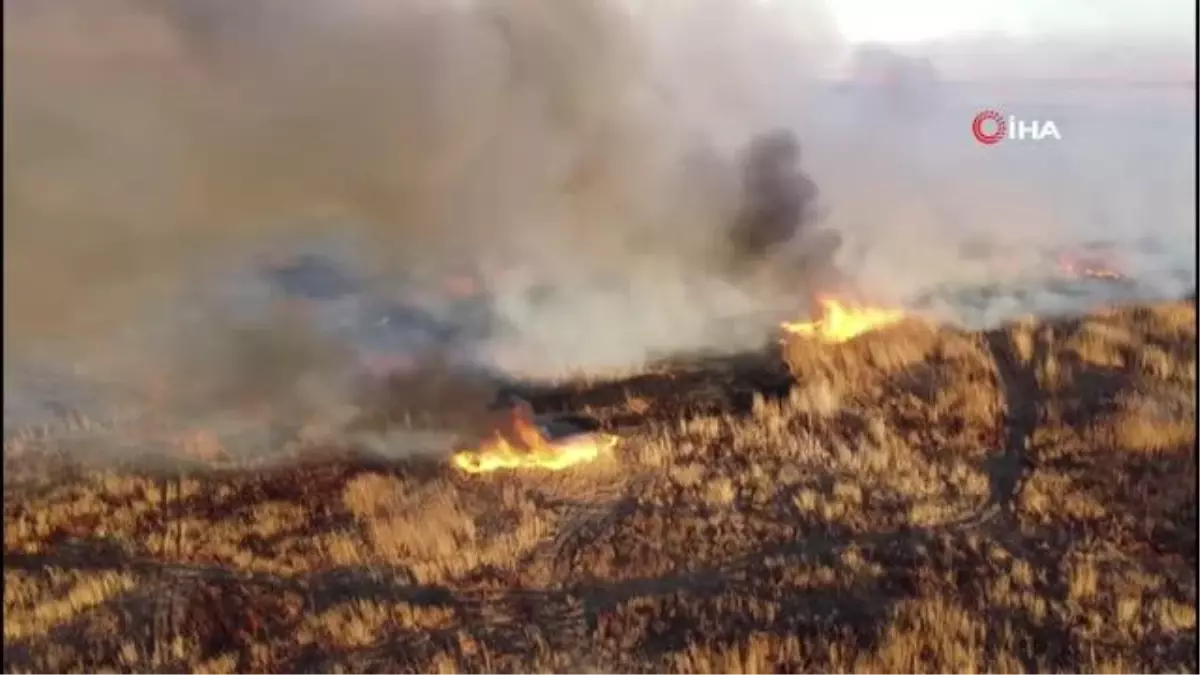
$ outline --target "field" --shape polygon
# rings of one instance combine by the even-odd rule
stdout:
[[[1194,301],[1110,310],[1081,319],[1032,320],[979,334],[907,321],[837,346],[793,338],[773,354],[681,366],[616,382],[582,383],[528,394],[537,409],[590,414],[623,438],[611,455],[566,471],[465,474],[441,458],[402,460],[330,446],[265,467],[74,465],[48,433],[10,438],[5,453],[5,671],[318,672],[1017,672],[1196,672],[1197,658],[1196,318]],[[55,479],[18,483],[24,473]]]

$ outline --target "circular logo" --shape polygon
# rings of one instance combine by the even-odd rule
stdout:
[[[994,145],[1004,138],[1007,132],[1007,123],[999,112],[990,109],[979,112],[973,119],[971,127],[973,135],[978,142],[985,145]]]

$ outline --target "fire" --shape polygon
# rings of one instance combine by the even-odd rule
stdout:
[[[1082,259],[1069,254],[1062,254],[1059,258],[1058,263],[1059,271],[1066,276],[1100,279],[1115,280],[1124,279],[1123,275],[1101,260],[1093,259]]]
[[[527,405],[514,408],[505,423],[477,448],[463,450],[454,454],[451,459],[453,465],[464,472],[477,474],[506,469],[536,469],[559,471],[595,460],[616,445],[616,438],[610,435],[589,433],[554,441],[546,437],[533,420],[531,409]]]
[[[821,318],[815,321],[799,322],[785,322],[782,326],[783,330],[789,334],[814,338],[831,343],[843,343],[865,333],[897,323],[905,318],[905,314],[899,310],[870,307],[854,306],[831,298],[821,297],[817,300],[821,308]]]

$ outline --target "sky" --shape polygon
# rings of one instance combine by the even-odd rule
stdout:
[[[1194,26],[1196,7],[1194,0],[828,0],[828,6],[844,36],[852,42],[913,42],[953,37],[958,34],[987,33],[1002,34],[1012,37],[1073,37],[1119,43],[1151,41],[1182,46],[1195,45]]]

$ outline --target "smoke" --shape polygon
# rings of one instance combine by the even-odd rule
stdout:
[[[819,6],[777,8],[728,0],[653,3],[515,0],[509,2],[256,0],[69,0],[53,3],[5,1],[5,355],[81,362],[113,379],[188,380],[201,400],[230,401],[230,388],[285,386],[304,360],[323,372],[346,359],[342,347],[288,324],[247,334],[224,308],[196,301],[195,285],[229,278],[238,261],[252,261],[315,236],[354,242],[363,268],[378,272],[466,259],[488,260],[507,320],[517,325],[517,346],[542,345],[539,363],[630,367],[654,352],[713,343],[713,316],[760,303],[712,276],[738,196],[736,154],[753,134],[787,121],[799,107],[819,61],[836,41]],[[523,303],[512,270],[531,269],[567,292],[564,301],[535,308]],[[616,295],[595,280],[625,279]]]
[[[822,190],[822,201],[832,205],[824,224],[846,235],[842,265],[854,271],[856,283],[887,301],[903,304],[939,285],[1001,286],[1021,281],[1018,275],[1053,271],[1052,248],[1105,243],[1116,250],[1120,271],[1136,279],[1146,297],[1180,297],[1194,282],[1195,221],[1194,86],[1193,45],[1178,45],[1173,51],[1141,42],[1117,47],[1059,37],[1051,40],[968,39],[902,50],[869,45],[857,50],[847,87],[826,91],[807,107],[809,127],[823,130],[806,135],[806,166]],[[1062,139],[1006,140],[992,147],[977,143],[969,130],[973,117],[988,108],[1025,123],[1054,121]],[[989,321],[1045,309],[1035,302],[986,315]],[[986,243],[990,255],[964,255],[964,248]],[[1076,312],[1090,308],[1075,302]]]
[[[188,381],[187,411],[308,392],[296,416],[352,395],[352,348],[280,317],[248,332],[242,319],[268,293],[237,271],[318,237],[354,249],[355,266],[378,281],[399,270],[478,261],[510,332],[483,345],[479,360],[515,376],[547,377],[564,372],[635,368],[653,356],[694,349],[729,349],[758,343],[798,294],[785,283],[729,273],[730,227],[747,213],[742,163],[754,138],[777,129],[798,133],[803,160],[789,171],[820,187],[779,222],[827,227],[845,236],[840,260],[866,292],[901,302],[938,280],[981,274],[962,257],[957,240],[982,233],[1019,245],[1058,238],[1128,236],[1152,229],[1175,237],[1194,221],[1191,147],[1192,121],[1165,130],[1154,102],[1130,102],[1120,90],[1104,101],[1126,104],[1115,117],[1099,115],[1097,101],[1041,98],[1019,88],[954,91],[936,80],[937,59],[899,89],[869,86],[843,91],[824,82],[846,52],[828,16],[817,2],[570,0],[340,0],[5,0],[5,355],[85,363],[114,380]],[[1023,117],[1056,119],[1065,137],[1059,144],[982,148],[970,141],[969,120],[979,108],[996,106]],[[557,291],[535,302],[522,275],[534,275]],[[1032,63],[1054,62],[1054,51],[1032,46],[1022,52]],[[214,295],[195,290],[216,280],[224,290]]]

